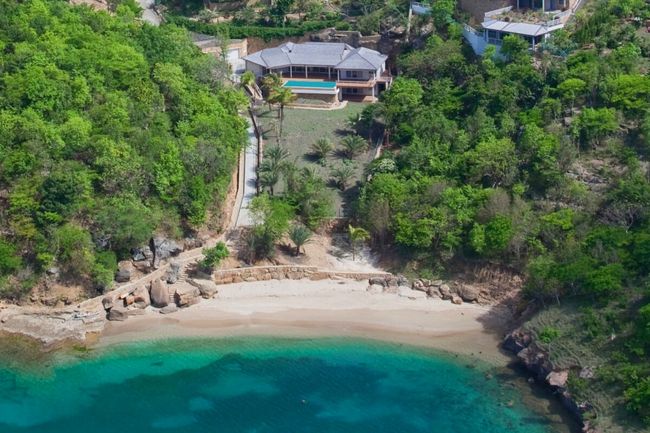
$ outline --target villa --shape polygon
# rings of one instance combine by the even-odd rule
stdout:
[[[480,20],[480,25],[475,28],[470,23],[464,24],[463,35],[476,54],[482,55],[489,46],[494,46],[498,53],[505,37],[509,35],[516,35],[526,40],[529,44],[531,50],[535,51],[556,31],[562,29],[570,18],[581,5],[582,0],[460,0],[460,7],[470,14],[471,21],[476,22]],[[418,15],[428,15],[431,9],[428,5],[417,2],[411,2],[411,13]]]
[[[288,88],[301,99],[316,100],[332,104],[342,100],[351,100],[369,102],[375,102],[379,94],[390,87],[392,78],[386,68],[387,56],[367,48],[356,48],[344,43],[331,43],[319,42],[295,43],[287,42],[277,47],[264,49],[244,57],[246,71],[252,71],[258,79],[270,73],[276,73],[283,78],[284,86]]]

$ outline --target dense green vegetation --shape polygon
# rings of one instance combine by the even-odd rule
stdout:
[[[641,24],[650,17],[650,5],[638,0],[600,1],[593,6],[596,13],[581,13],[573,27],[559,33],[548,46],[562,46],[564,58],[544,51],[533,61],[524,41],[515,37],[506,37],[499,56],[474,57],[461,39],[458,25],[434,15],[436,34],[429,38],[424,49],[408,52],[397,61],[402,73],[379,105],[368,107],[366,116],[372,115],[385,123],[393,149],[371,165],[372,179],[363,186],[358,208],[359,221],[368,229],[377,248],[391,248],[419,263],[419,273],[430,276],[444,273],[449,262],[500,263],[527,275],[526,296],[543,306],[571,304],[581,312],[577,318],[593,331],[587,339],[575,343],[598,348],[605,357],[588,387],[602,385],[615,403],[650,423],[650,284],[650,190],[648,162],[650,151],[650,51],[649,36]],[[562,329],[553,331],[552,322],[542,338],[573,337]]]
[[[226,193],[235,161],[245,139],[245,122],[236,114],[247,102],[239,91],[224,85],[228,70],[214,58],[201,55],[184,30],[174,26],[152,27],[137,20],[135,2],[116,2],[115,16],[82,7],[72,7],[64,1],[24,1],[0,0],[0,294],[17,299],[34,285],[44,270],[56,265],[64,276],[100,290],[112,281],[116,260],[125,256],[130,249],[146,242],[155,230],[176,237],[203,224],[216,198]]]

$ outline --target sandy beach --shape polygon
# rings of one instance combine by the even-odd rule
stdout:
[[[455,305],[448,301],[423,297],[423,293],[409,290],[396,294],[366,292],[368,282],[325,280],[320,281],[298,280],[273,280],[223,285],[216,297],[168,315],[162,315],[149,307],[144,315],[130,317],[128,321],[108,323],[98,343],[102,346],[137,340],[182,337],[225,337],[254,335],[258,336],[309,337],[344,336],[377,339],[429,347],[463,355],[470,355],[497,365],[507,363],[508,357],[499,352],[500,328],[505,316],[489,307],[472,304]]]

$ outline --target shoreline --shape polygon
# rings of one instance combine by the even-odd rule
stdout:
[[[505,366],[512,358],[500,350],[500,331],[504,331],[508,315],[504,312],[498,312],[494,307],[471,304],[455,305],[448,301],[417,296],[420,292],[402,294],[368,293],[366,281],[308,280],[263,281],[222,285],[215,297],[168,315],[162,315],[152,309],[145,310],[145,314],[131,317],[125,322],[108,322],[93,348],[144,340],[199,337],[220,338],[251,336],[271,336],[295,338],[350,337],[407,344],[435,349],[454,354],[472,356],[496,366]]]

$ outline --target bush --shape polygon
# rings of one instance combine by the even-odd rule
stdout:
[[[222,260],[228,257],[230,253],[226,245],[222,242],[218,242],[215,247],[203,249],[204,258],[199,262],[199,266],[204,272],[208,273],[212,273],[215,267],[219,265]]]
[[[21,267],[21,261],[20,257],[16,254],[16,250],[14,246],[6,241],[0,240],[0,276],[10,274],[14,272]]]

